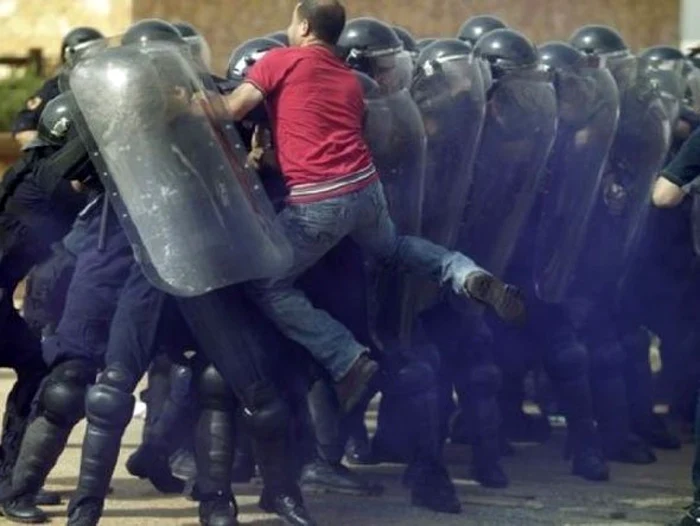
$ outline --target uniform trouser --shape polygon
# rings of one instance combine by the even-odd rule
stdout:
[[[536,300],[531,303],[531,316],[529,324],[522,330],[510,329],[502,332],[505,336],[501,350],[499,362],[503,371],[506,385],[515,385],[517,390],[521,389],[524,376],[528,369],[542,364],[551,381],[567,423],[569,433],[574,445],[587,446],[593,441],[594,419],[592,395],[589,374],[590,367],[588,350],[580,340],[566,312],[561,306],[547,304]],[[519,396],[512,400],[506,400],[504,404],[516,404],[517,408],[510,409],[521,411],[522,400]]]
[[[23,442],[19,460],[13,474],[13,493],[18,494],[31,493],[39,489],[62,451],[72,428],[85,414],[85,395],[88,385],[94,382],[95,374],[107,352],[107,343],[110,331],[110,324],[118,309],[118,302],[129,297],[129,293],[122,295],[127,279],[138,268],[134,262],[130,246],[113,215],[108,222],[102,250],[97,247],[100,234],[100,214],[96,213],[88,219],[84,235],[87,248],[77,255],[76,271],[68,289],[64,314],[56,329],[56,333],[44,342],[42,351],[51,370],[38,395],[36,413]],[[131,340],[139,342],[146,339],[137,333],[143,326],[141,321],[136,327],[130,326],[119,329],[125,334],[132,330]],[[137,309],[121,307],[122,316],[115,324],[123,325],[123,315],[137,314]],[[136,369],[147,367],[147,359],[136,360]],[[112,361],[118,353],[115,346],[109,354]],[[149,314],[157,309],[145,308]],[[145,341],[140,348],[147,347]]]
[[[15,309],[13,303],[13,292],[18,283],[35,263],[40,260],[44,252],[41,248],[29,242],[29,238],[20,229],[11,243],[7,243],[0,250],[0,367],[14,369],[17,379],[6,400],[0,448],[0,478],[9,480],[14,465],[16,461],[32,408],[32,402],[47,371],[46,366],[42,358],[40,341],[32,333],[26,323]]]
[[[199,348],[213,364],[237,397],[243,413],[246,427],[253,441],[254,448],[265,486],[265,492],[298,492],[289,446],[290,407],[282,397],[273,380],[273,365],[269,352],[265,348],[265,330],[270,328],[259,317],[250,303],[243,297],[240,285],[193,298],[179,298],[178,303]]]
[[[577,321],[578,335],[585,344],[589,352],[590,364],[590,378],[594,412],[605,451],[611,451],[623,446],[631,432],[630,409],[626,386],[625,369],[626,361],[625,350],[619,337],[615,313],[613,309],[614,301],[583,299],[574,303],[574,316]]]
[[[461,415],[473,425],[473,442],[475,450],[474,458],[487,463],[498,459],[498,436],[501,418],[497,397],[501,386],[501,374],[494,362],[493,351],[493,336],[479,313],[459,313],[445,302],[423,314],[422,318],[428,335],[439,349],[441,366],[439,370],[440,413],[439,418],[441,436],[443,440],[447,437],[450,417],[454,408],[452,392],[457,391]]]
[[[694,442],[695,448],[694,461],[692,467],[692,481],[694,488],[694,500],[696,503],[700,503],[700,389],[697,394],[697,398],[695,410],[694,433]]]

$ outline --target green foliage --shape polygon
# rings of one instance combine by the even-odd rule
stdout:
[[[40,88],[44,81],[44,79],[30,72],[18,72],[5,79],[0,80],[0,131],[9,131],[12,123],[16,115],[24,106],[27,100]]]

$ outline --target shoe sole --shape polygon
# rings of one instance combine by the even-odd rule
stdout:
[[[379,365],[375,362],[371,362],[366,368],[358,382],[358,388],[346,399],[342,405],[343,412],[348,413],[354,409],[360,401],[362,401],[369,391],[373,381],[379,372]]]
[[[486,304],[492,307],[500,318],[509,322],[524,322],[525,318],[525,307],[521,292],[516,288],[504,283],[494,276],[485,274],[475,279],[468,284],[467,292],[473,300]]]

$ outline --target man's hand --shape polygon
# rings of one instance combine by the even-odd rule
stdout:
[[[655,183],[652,196],[652,201],[655,206],[661,208],[671,208],[677,206],[682,202],[686,195],[682,188],[664,177],[660,176]]]
[[[38,132],[34,130],[23,131],[19,132],[14,135],[14,139],[19,143],[20,147],[25,147],[33,140],[38,136]]]

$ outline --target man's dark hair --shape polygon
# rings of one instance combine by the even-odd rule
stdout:
[[[345,10],[344,6],[337,0],[302,0],[299,5],[298,13],[301,18],[308,21],[312,33],[323,42],[329,45],[335,45],[341,34],[344,28],[346,19]]]

